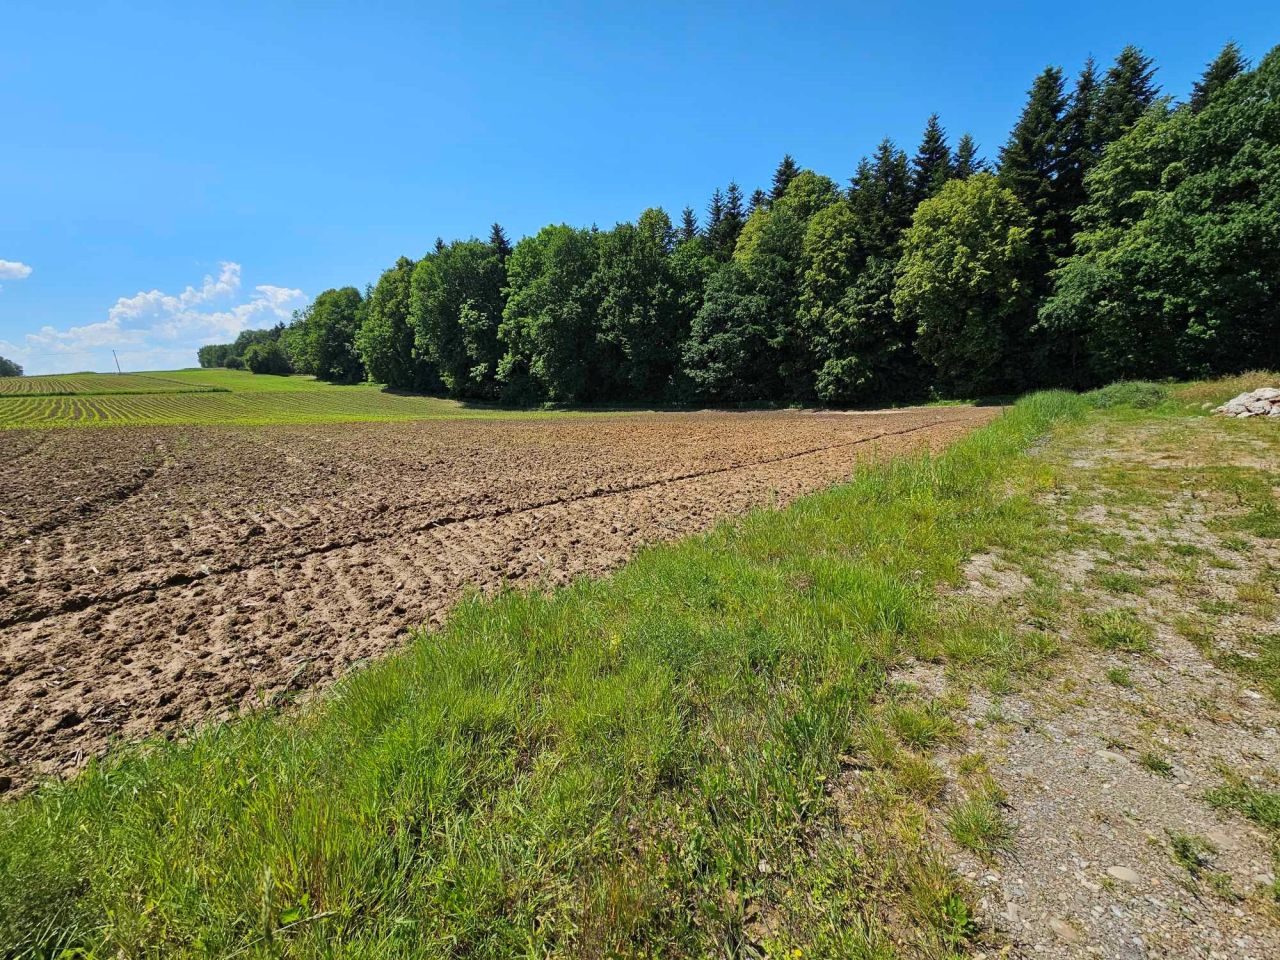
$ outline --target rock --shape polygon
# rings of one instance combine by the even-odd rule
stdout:
[[[1050,920],[1049,925],[1051,929],[1059,938],[1068,943],[1074,943],[1079,941],[1081,936],[1080,932],[1066,920],[1058,917],[1055,917]]]
[[[1107,868],[1107,874],[1113,878],[1120,881],[1131,884],[1137,884],[1141,883],[1141,879],[1140,875],[1131,869],[1126,867],[1117,865]]]
[[[1215,408],[1214,412],[1227,416],[1243,418],[1258,416],[1280,416],[1280,388],[1264,387],[1253,391],[1241,394],[1219,407]]]
[[[1205,837],[1216,849],[1224,851],[1231,851],[1239,849],[1239,843],[1230,835],[1224,831],[1220,830],[1212,830],[1205,833]]]

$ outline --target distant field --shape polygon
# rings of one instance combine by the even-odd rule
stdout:
[[[0,378],[0,397],[19,396],[50,396],[200,392],[229,389],[211,380],[202,382],[180,378],[172,374],[117,374],[81,373],[62,375]]]
[[[399,421],[445,418],[506,417],[530,415],[462,404],[445,399],[388,393],[376,384],[337,386],[307,377],[255,375],[244,371],[196,369],[139,374],[78,374],[42,377],[0,378],[0,429],[117,426],[306,424],[310,423]]]

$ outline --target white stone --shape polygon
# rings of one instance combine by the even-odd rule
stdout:
[[[1141,882],[1141,878],[1139,874],[1127,867],[1117,865],[1107,868],[1108,875],[1117,880],[1132,884],[1137,884]]]

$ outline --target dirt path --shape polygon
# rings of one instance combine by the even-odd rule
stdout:
[[[955,850],[958,866],[978,888],[987,923],[1011,944],[1015,956],[1059,958],[1264,958],[1280,956],[1280,888],[1276,880],[1280,819],[1280,529],[1272,524],[1280,515],[1280,437],[1212,419],[1103,426],[1050,453],[1062,481],[1050,499],[1051,533],[1063,546],[1046,557],[982,556],[970,563],[967,592],[983,603],[1005,605],[1031,630],[1043,623],[1047,587],[1058,599],[1060,655],[1048,679],[1007,697],[978,690],[967,697],[965,743],[946,760],[952,773],[981,757],[1004,792],[1014,838],[1008,851],[988,860]],[[922,663],[912,679],[940,694],[949,684],[940,672]]]
[[[240,430],[114,430],[0,435],[0,454],[12,478],[0,495],[0,784],[18,786],[38,774],[71,770],[113,739],[173,729],[330,682],[356,663],[395,647],[408,627],[440,618],[466,589],[558,583],[613,568],[642,544],[706,529],[720,517],[788,500],[845,478],[857,460],[943,446],[995,414],[991,409],[950,408],[867,414],[691,414],[493,422],[450,422]]]

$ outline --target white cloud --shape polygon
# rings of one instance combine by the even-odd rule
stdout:
[[[0,279],[11,280],[19,280],[27,278],[32,272],[33,268],[25,263],[0,259]]]
[[[207,275],[199,287],[189,286],[176,295],[155,289],[120,298],[107,311],[106,320],[60,329],[48,325],[26,336],[21,343],[0,342],[0,353],[23,363],[31,374],[46,370],[106,368],[111,364],[110,350],[117,350],[122,364],[134,369],[152,369],[195,364],[195,349],[202,344],[232,340],[243,330],[289,320],[293,310],[304,305],[304,294],[298,289],[263,284],[255,286],[247,298],[241,297],[241,264],[224,261],[216,278]]]

